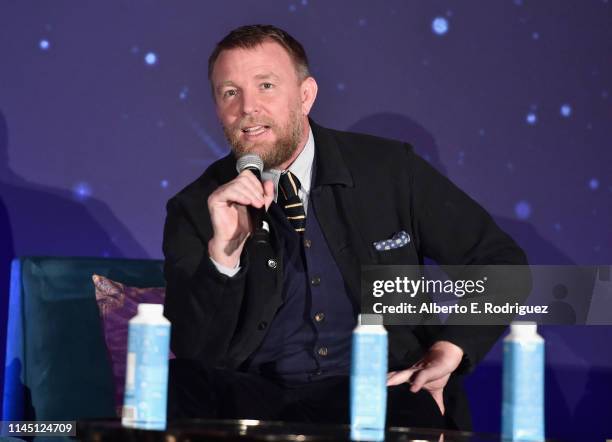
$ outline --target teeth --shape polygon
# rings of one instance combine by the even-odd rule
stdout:
[[[253,126],[255,127],[251,127],[243,129],[243,132],[253,134],[258,134],[263,132],[266,128],[265,126]]]

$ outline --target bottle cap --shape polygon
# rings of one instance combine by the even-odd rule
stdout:
[[[383,325],[383,315],[379,314],[360,314],[358,320],[359,325]]]
[[[154,315],[156,316],[163,315],[163,311],[164,307],[163,304],[156,304],[142,303],[138,305],[138,314],[141,315],[151,316]]]
[[[511,328],[511,333],[515,335],[522,336],[529,336],[537,334],[537,325],[535,322],[521,321],[513,321],[510,326]]]

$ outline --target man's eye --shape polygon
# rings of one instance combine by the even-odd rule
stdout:
[[[272,83],[263,83],[262,86],[262,88],[266,89],[270,89],[274,87],[273,86]]]
[[[224,97],[228,97],[235,96],[236,94],[236,90],[226,90],[223,95]]]

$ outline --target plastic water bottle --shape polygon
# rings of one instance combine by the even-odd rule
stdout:
[[[535,323],[523,322],[512,322],[510,334],[504,339],[502,428],[503,440],[543,441],[545,437],[544,424],[544,340],[537,332],[537,327]]]
[[[124,400],[122,419],[122,424],[127,427],[145,429],[162,430],[166,429],[166,417],[170,328],[170,323],[163,315],[163,304],[143,304],[138,305],[137,315],[129,321],[128,343]]]
[[[382,324],[382,315],[368,314],[361,314],[359,318],[358,325],[354,331],[352,341],[352,355],[350,389],[351,439],[357,441],[361,440],[380,441],[384,440],[386,415],[387,391],[386,381],[387,377],[388,349],[387,333]]]

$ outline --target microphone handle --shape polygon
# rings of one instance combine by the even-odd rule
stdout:
[[[249,205],[247,209],[252,222],[253,228],[253,240],[258,244],[268,243],[268,232],[263,228],[263,224],[265,211],[265,207],[259,208]],[[248,168],[256,177],[261,183],[262,181],[261,174],[258,168]]]

